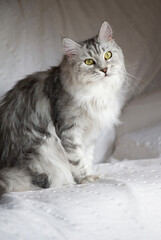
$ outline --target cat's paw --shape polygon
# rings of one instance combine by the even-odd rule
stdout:
[[[79,184],[83,184],[91,182],[93,182],[99,179],[99,177],[95,175],[91,175],[87,176],[84,178],[79,179],[81,178],[77,179],[76,178],[76,182]]]
[[[95,175],[89,175],[91,176],[86,176],[83,180],[82,178],[82,183],[94,182],[95,181],[99,179],[99,177]]]

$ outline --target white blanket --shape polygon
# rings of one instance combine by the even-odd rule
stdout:
[[[105,177],[91,184],[83,185],[77,185],[73,187],[65,187],[61,188],[44,190],[35,192],[14,193],[5,195],[0,202],[0,239],[5,240],[47,240],[51,239],[56,240],[113,240],[161,240],[161,234],[161,159],[153,159],[149,160],[124,161],[120,163],[102,164],[96,166],[95,171]]]

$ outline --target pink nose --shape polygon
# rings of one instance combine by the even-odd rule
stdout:
[[[107,69],[108,68],[104,68],[100,70],[103,72],[106,73]]]

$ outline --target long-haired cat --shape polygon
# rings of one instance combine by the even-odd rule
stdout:
[[[94,143],[100,129],[106,125],[112,126],[118,122],[118,117],[125,98],[125,90],[126,84],[124,60],[122,51],[113,39],[111,28],[107,22],[104,22],[101,27],[98,36],[80,43],[77,43],[65,37],[62,42],[64,53],[64,57],[60,65],[45,72],[38,72],[18,82],[3,98],[0,105],[0,186],[5,192],[31,190],[86,182],[95,180],[92,171],[92,160]]]

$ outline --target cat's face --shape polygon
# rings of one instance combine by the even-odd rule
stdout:
[[[75,63],[75,68],[76,66],[80,73],[79,77],[81,81],[92,82],[103,80],[106,78],[107,79],[111,76],[118,73],[121,70],[123,59],[122,51],[121,50],[116,44],[113,40],[103,43],[98,42],[96,38],[92,40],[86,41],[83,45],[80,52],[79,57]]]
[[[101,27],[98,37],[85,41],[82,43],[78,44],[73,41],[69,39],[64,39],[63,44],[64,50],[71,65],[74,77],[76,75],[77,80],[83,83],[90,83],[99,81],[108,80],[112,76],[117,74],[122,71],[124,64],[123,55],[121,50],[119,46],[115,42],[112,38],[112,31],[110,27],[107,22],[104,22]]]

